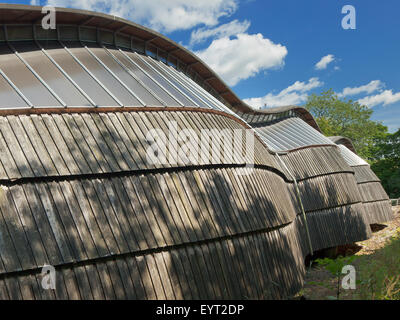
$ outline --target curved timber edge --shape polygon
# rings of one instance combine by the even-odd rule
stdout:
[[[355,150],[351,140],[345,137],[338,136],[340,137],[330,137],[331,140],[340,146],[340,150],[342,155],[345,160],[354,171],[355,177],[362,199],[366,216],[366,221],[370,224],[382,223],[390,221],[395,218],[390,204],[389,198],[382,185],[380,180],[372,170],[369,164],[367,163],[355,153]]]

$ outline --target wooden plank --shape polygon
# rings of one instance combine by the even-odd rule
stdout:
[[[237,176],[238,170],[233,168],[229,168],[225,170],[221,170],[221,172],[224,176],[226,180],[232,187],[233,197],[236,201],[236,203],[240,216],[243,220],[245,230],[256,230],[258,225],[254,223],[253,213],[251,215],[251,211],[247,205],[247,201],[245,199],[247,197],[244,191],[246,189],[242,186],[241,181]]]
[[[196,288],[197,288],[199,295],[199,299],[212,299],[213,295],[208,292],[206,285],[206,280],[204,276],[205,271],[204,266],[199,264],[200,262],[197,257],[194,248],[191,246],[187,246],[181,250],[187,254],[187,258],[190,265],[191,271],[190,277],[194,278]]]
[[[214,198],[209,196],[208,193],[203,184],[203,180],[202,178],[203,174],[201,170],[195,170],[191,173],[193,173],[193,177],[195,180],[198,187],[203,200],[204,200],[205,206],[208,210],[213,221],[213,224],[215,228],[217,236],[221,236],[227,229],[226,224],[222,218],[220,216],[218,212],[218,207],[214,205]]]
[[[91,181],[93,186],[96,193],[97,198],[97,202],[101,211],[105,213],[104,214],[120,250],[121,253],[125,253],[130,251],[123,228],[118,218],[119,213],[115,212],[110,201],[109,197],[103,195],[107,195],[107,191],[104,187],[104,179],[95,179]],[[127,233],[129,234],[129,230]]]
[[[55,126],[65,141],[66,145],[67,145],[73,159],[78,167],[81,174],[88,174],[93,172],[87,161],[86,157],[82,151],[84,147],[77,143],[71,131],[65,121],[62,115],[52,114],[51,116]]]
[[[199,238],[208,239],[213,238],[212,231],[211,232],[212,227],[209,219],[204,216],[209,214],[205,212],[203,213],[198,201],[197,197],[193,193],[194,186],[189,184],[189,182],[186,177],[185,172],[180,172],[177,176],[180,182],[182,190],[181,196],[185,199],[184,202],[190,207],[186,209],[191,211],[192,218],[199,225],[198,236]]]
[[[109,130],[109,129],[104,121],[104,115],[93,113],[92,114],[84,115],[84,117],[87,116],[86,123],[91,123],[90,127],[92,128],[96,126],[102,136],[98,136],[98,139],[105,143],[104,152],[106,154],[106,150],[110,150],[111,154],[118,164],[119,170],[123,170],[122,171],[131,169],[131,167],[135,165],[132,159],[128,160],[133,164],[130,168],[129,162],[125,161],[130,157],[128,153],[124,154],[125,149],[120,150],[120,145],[115,142],[121,139],[114,140],[112,135]],[[88,121],[90,117],[92,121]]]
[[[94,299],[92,291],[87,274],[85,266],[75,266],[73,269],[76,278],[79,291],[83,300],[92,300]]]
[[[71,174],[81,174],[83,173],[78,166],[73,155],[71,153],[69,148],[70,146],[66,144],[66,142],[54,122],[53,118],[49,115],[43,114],[41,117],[43,123],[52,138],[53,139],[58,151],[62,157],[66,164]]]
[[[194,129],[189,126],[184,124],[181,119],[180,114],[182,112],[157,112],[160,119],[164,121],[166,126],[171,126],[176,124],[177,130],[176,139],[177,137],[176,149],[175,147],[176,156],[180,161],[181,165],[199,165],[199,138],[195,132]],[[183,117],[185,114],[183,112]]]
[[[34,300],[35,298],[32,289],[29,276],[23,275],[13,279],[14,281],[19,282],[20,289],[22,298],[22,300]]]
[[[201,245],[196,245],[197,251],[200,259],[204,265],[207,272],[208,278],[209,280],[208,285],[208,291],[214,294],[215,299],[223,299],[222,291],[224,290],[224,284],[221,278],[220,274],[217,273],[217,269],[215,267],[215,263],[217,259],[217,256],[213,257],[211,254],[207,244],[203,244]]]
[[[129,170],[135,170],[139,169],[139,168],[135,160],[132,156],[125,143],[125,140],[121,138],[121,134],[123,133],[123,130],[119,131],[114,125],[110,118],[110,116],[114,114],[103,113],[100,113],[98,116],[100,117],[104,125],[107,129],[110,136],[113,140],[114,145],[117,146],[119,151],[122,155]],[[95,116],[94,114],[91,116]]]
[[[92,173],[99,173],[104,171],[102,165],[105,160],[101,158],[97,160],[95,151],[92,150],[91,146],[88,141],[92,141],[92,137],[87,136],[82,133],[77,123],[74,118],[71,114],[61,114],[59,118],[59,128],[63,128],[63,123],[67,127],[73,139],[73,141],[69,139],[67,134],[65,135],[66,139],[70,140],[72,145],[76,144],[82,154],[82,158],[86,161]],[[83,161],[78,162],[84,167]],[[75,158],[78,159],[79,155]]]
[[[172,287],[172,292],[174,296],[174,299],[179,300],[185,299],[185,295],[182,289],[180,277],[181,272],[185,272],[181,269],[181,265],[179,264],[180,269],[177,268],[169,251],[163,251],[159,254],[163,256],[162,257],[167,270],[169,279],[170,279],[170,283]]]
[[[234,266],[232,262],[232,256],[229,247],[228,241],[224,240],[219,240],[221,241],[216,241],[212,244],[215,245],[216,251],[219,257],[220,257],[221,265],[224,270],[226,276],[226,280],[227,284],[230,288],[229,290],[230,294],[229,298],[234,299],[238,299],[242,298],[241,285],[241,275],[236,272]]]
[[[211,206],[207,202],[208,198],[200,189],[200,187],[194,175],[196,171],[187,171],[182,173],[185,177],[188,184],[184,189],[193,193],[193,198],[197,201],[198,205],[198,210],[203,216],[206,222],[209,227],[210,233],[210,239],[218,236],[219,232],[217,228],[215,220],[213,216]]]
[[[147,190],[147,186],[142,186],[142,178],[138,177],[130,177],[129,182],[131,183],[124,183],[124,185],[130,198],[132,203],[134,204],[135,212],[137,212],[137,216],[141,226],[143,226],[143,228],[148,230],[148,234],[145,230],[145,234],[152,235],[152,238],[154,238],[156,245],[159,247],[165,246],[167,243],[165,237],[170,237],[169,235],[164,233],[164,228],[162,232],[160,225],[162,222],[155,214],[152,207],[148,201],[146,194],[143,187]]]
[[[174,185],[172,178],[169,174],[160,174],[156,176],[157,178],[158,186],[161,191],[159,195],[163,195],[165,200],[166,206],[169,209],[172,219],[175,223],[178,231],[183,242],[192,242],[198,239],[193,231],[193,227],[182,204],[178,193]]]
[[[179,166],[184,165],[183,161],[178,153],[178,140],[175,144],[172,135],[172,129],[170,133],[170,126],[173,123],[167,123],[168,121],[164,122],[164,118],[168,115],[164,114],[161,114],[157,112],[147,112],[143,114],[144,122],[147,126],[148,129],[152,129],[161,130],[165,135],[166,141],[162,141],[165,145],[166,153],[165,152],[166,159],[166,163],[163,164],[169,167],[178,165]],[[174,138],[178,139],[178,135]]]
[[[119,206],[122,208],[117,211],[119,212],[123,212],[127,221],[131,234],[132,242],[130,246],[137,249],[142,250],[155,246],[155,240],[150,229],[144,213],[137,200],[133,204],[128,195],[129,193],[133,198],[137,198],[134,196],[135,191],[125,188],[124,184],[131,184],[129,178],[111,178],[111,182],[115,195],[118,199]]]
[[[230,276],[227,267],[227,263],[225,259],[223,251],[218,240],[215,242],[211,242],[207,244],[208,248],[208,259],[214,264],[215,274],[219,283],[220,290],[219,297],[221,299],[230,299],[234,298],[233,288],[233,283],[231,282],[235,282],[238,280],[232,278],[235,276],[231,274],[232,280],[230,280]]]
[[[71,116],[79,132],[75,131],[79,139],[79,134],[82,135],[82,139],[77,140],[79,141],[84,140],[90,148],[90,152],[93,156],[97,163],[100,169],[100,172],[111,172],[115,167],[115,161],[112,161],[103,153],[102,148],[98,145],[102,143],[102,140],[98,141],[98,138],[92,127],[88,127],[83,118],[82,114],[72,114]],[[94,167],[96,165],[93,160],[91,163]],[[90,154],[85,152],[85,158]],[[72,126],[72,119],[70,124],[68,125]],[[65,117],[65,115],[62,116],[66,119],[69,119]],[[111,165],[110,166],[109,161],[111,161]],[[98,172],[97,170],[93,172]]]
[[[145,134],[148,132],[143,132],[141,127],[139,123],[137,123],[135,118],[134,118],[132,113],[125,112],[123,113],[117,113],[118,118],[120,121],[129,138],[138,154],[145,168],[152,168],[156,167],[158,168],[162,166],[155,164],[157,165],[151,164],[147,161],[146,150],[149,146],[146,140]]]
[[[37,189],[38,199],[41,203],[48,220],[56,241],[62,255],[64,262],[70,262],[74,260],[71,251],[71,245],[62,222],[56,209],[54,203],[51,198],[48,188],[45,183],[36,183],[35,185]]]
[[[9,124],[12,128],[15,135],[18,141],[31,168],[35,176],[45,176],[46,172],[41,161],[40,156],[36,152],[27,134],[24,129],[20,120],[17,116],[8,116],[7,119]]]
[[[192,276],[191,269],[186,256],[183,251],[183,248],[178,250],[172,250],[169,252],[171,259],[176,271],[176,276],[178,277],[182,295],[184,299],[199,299],[198,292]]]
[[[213,202],[214,209],[217,213],[216,214],[218,217],[225,230],[225,234],[234,234],[236,227],[234,226],[228,210],[225,206],[221,199],[221,195],[219,190],[218,190],[212,170],[206,170],[200,170],[199,172],[205,186],[208,192],[208,194],[211,198]]]
[[[150,130],[155,129],[160,129],[159,126],[155,128],[153,127],[147,118],[147,113],[143,112],[138,112],[136,113],[130,113],[130,116],[132,116],[134,120],[134,123],[138,125],[142,134],[144,139],[143,140],[144,150],[146,153],[149,147],[150,147],[150,143],[147,141],[146,137],[147,137]],[[155,139],[155,144],[160,152],[164,158],[168,160],[168,154],[166,154],[166,150],[164,150],[164,148],[163,144],[165,144],[165,141],[160,142],[161,138]],[[156,161],[156,163],[149,163],[149,165],[151,165],[156,168],[160,168],[169,167],[169,163],[159,163],[159,161]],[[145,158],[148,160],[150,159]]]
[[[42,295],[40,291],[42,287],[41,285],[42,284],[37,281],[37,277],[33,274],[30,274],[29,276],[31,284],[32,291],[35,298],[35,300],[42,300]],[[67,296],[68,298],[68,295]]]
[[[106,255],[108,252],[102,239],[98,240],[97,245],[100,245],[100,249],[97,248],[95,243],[96,235],[99,232],[96,228],[96,222],[87,209],[87,205],[83,199],[79,195],[82,191],[79,183],[64,181],[59,182],[59,187],[64,198],[65,204],[67,206],[83,244],[88,258],[92,259],[101,255]],[[79,196],[75,196],[74,189],[77,194]]]
[[[135,257],[139,271],[144,287],[146,294],[148,300],[154,300],[158,298],[154,287],[153,284],[146,261],[145,257],[143,256],[138,256],[136,257]]]
[[[48,261],[49,265],[55,265],[60,264],[63,260],[59,247],[53,232],[46,214],[43,207],[36,189],[33,184],[24,184],[23,186],[24,192],[37,227],[42,239],[44,248],[46,249]]]
[[[5,285],[6,285],[10,300],[22,300],[23,297],[22,296],[18,280],[17,279],[17,282],[15,278],[7,277],[5,278],[4,279]]]
[[[44,247],[42,239],[43,235],[40,234],[40,230],[36,224],[26,197],[23,188],[20,186],[12,186],[9,190],[12,196],[23,227],[25,231],[37,265],[42,266],[48,263],[48,259],[45,247]]]
[[[261,267],[263,279],[263,290],[262,294],[261,299],[272,299],[277,296],[276,291],[275,285],[273,285],[269,263],[270,256],[269,256],[267,251],[263,248],[263,242],[265,238],[265,234],[263,233],[261,234],[254,234],[254,240],[255,248],[260,257]]]
[[[126,295],[126,299],[137,299],[136,293],[134,287],[130,273],[126,262],[125,259],[121,259],[119,258],[115,260],[116,264],[117,269],[118,267],[119,272],[122,282],[122,284],[125,290]]]
[[[71,174],[70,170],[64,160],[63,156],[46,128],[41,117],[37,115],[31,115],[30,117],[39,135],[44,143],[46,149],[47,149],[48,153],[53,161],[53,163],[57,170],[60,175],[67,175]]]
[[[134,133],[131,127],[127,122],[125,117],[120,113],[107,113],[108,116],[116,131],[119,135],[125,145],[126,149],[130,154],[135,163],[137,168],[143,169],[147,168],[145,161],[141,156],[138,150],[139,148],[143,148],[138,140],[137,136]]]
[[[210,173],[213,177],[212,179],[216,186],[223,204],[225,211],[224,211],[229,218],[232,222],[234,232],[238,233],[246,230],[242,220],[235,204],[233,204],[233,200],[232,187],[228,183],[224,176],[221,172],[222,170],[216,169],[218,170],[211,170]]]
[[[3,228],[2,233],[2,238],[6,241],[5,246],[6,251],[2,252],[3,260],[6,259],[5,263],[8,265],[13,265],[18,268],[12,271],[19,269],[18,265],[10,264],[8,260],[5,256],[8,255],[12,256],[15,252],[21,265],[22,269],[36,267],[36,263],[32,254],[29,241],[22,225],[9,189],[7,190],[2,189],[0,192],[0,210],[2,214],[7,232]],[[7,234],[9,234],[11,241],[7,241]],[[15,255],[12,259],[16,259]],[[11,242],[13,243],[10,248]]]
[[[239,255],[238,250],[231,239],[227,239],[226,241],[221,242],[225,250],[227,258],[229,262],[228,264],[232,269],[231,275],[232,273],[232,280],[237,282],[239,289],[239,295],[236,299],[251,299],[251,294],[247,286],[248,282],[241,265],[241,262],[245,262],[243,260]]]
[[[0,154],[2,165],[5,171],[8,178],[11,179],[21,178],[21,174],[19,171],[18,167],[15,162],[6,142],[2,134],[0,132],[0,150],[1,150]]]
[[[18,169],[22,176],[26,177],[30,177],[35,176],[30,166],[30,164],[27,160],[21,147],[13,132],[13,130],[5,117],[0,117],[0,129],[2,137],[7,145]]]
[[[244,237],[240,237],[236,238],[233,238],[232,241],[234,245],[236,255],[235,259],[238,259],[243,274],[246,282],[246,286],[248,290],[250,300],[251,299],[255,299],[259,296],[257,288],[257,284],[255,280],[254,275],[255,270],[252,264],[251,257],[249,252],[250,248],[246,244]]]
[[[0,278],[0,300],[4,301],[5,300],[9,300],[10,298],[9,294],[8,293],[7,287],[5,283],[5,280]]]
[[[55,279],[56,289],[54,292],[56,299],[61,300],[65,300],[69,299],[68,293],[67,290],[67,286],[65,283],[64,277],[62,272],[61,272],[59,268],[58,271],[56,268]]]
[[[74,271],[72,268],[68,267],[69,268],[63,268],[58,271],[58,272],[62,274],[68,295],[68,299],[71,300],[80,300],[84,298],[82,297],[78,285],[77,279],[75,275]],[[42,288],[42,292],[45,291]]]
[[[146,196],[148,202],[148,206],[152,208],[156,219],[159,223],[160,228],[167,245],[173,245],[171,244],[181,243],[180,235],[177,231],[177,228],[172,216],[171,215],[168,208],[162,199],[162,192],[158,189],[156,189],[157,185],[157,181],[153,181],[156,179],[150,175],[148,176],[141,176],[138,186],[142,186],[146,193],[142,194]]]
[[[129,271],[133,284],[136,294],[136,298],[139,300],[146,300],[147,298],[146,291],[143,283],[141,274],[135,257],[127,257],[126,260],[127,266],[128,264]]]
[[[161,252],[157,253],[156,252],[153,256],[155,264],[157,268],[164,291],[166,300],[176,300],[176,298],[172,284],[172,281],[170,277],[170,272],[172,271],[171,267],[166,265]]]
[[[169,175],[165,175],[166,178],[172,179],[173,185],[172,183],[171,188],[176,195],[176,198],[174,195],[173,198],[178,208],[178,212],[182,212],[183,220],[186,229],[192,242],[197,240],[206,239],[203,232],[203,228],[199,224],[199,218],[194,215],[192,206],[190,204],[185,192],[179,176],[184,175],[180,172],[178,173],[172,173]]]
[[[53,203],[53,207],[58,214],[60,221],[64,228],[68,241],[71,252],[73,258],[79,261],[87,259],[86,249],[85,248],[81,237],[79,233],[79,229],[76,225],[60,188],[60,184],[54,182],[47,183],[47,187],[51,196],[49,197]]]
[[[137,239],[137,234],[141,237],[143,236],[141,231],[138,227],[132,228],[127,216],[132,216],[132,209],[128,210],[128,206],[129,204],[125,202],[121,202],[119,195],[119,191],[115,188],[115,183],[118,183],[120,188],[122,185],[119,179],[102,179],[102,186],[107,196],[112,209],[112,211],[121,229],[122,234],[129,247],[129,251],[135,251],[140,249],[139,243]],[[124,200],[129,202],[129,200],[125,198]]]
[[[106,263],[98,261],[95,265],[97,269],[101,283],[104,295],[104,299],[109,300],[113,300],[116,298],[114,290],[113,285]]]
[[[153,254],[148,254],[144,256],[145,260],[148,268],[151,280],[153,284],[157,300],[165,300],[167,299],[166,294],[164,287],[164,279],[161,278],[159,272],[157,268],[156,262],[154,258]]]
[[[111,150],[106,141],[106,136],[103,127],[97,127],[97,125],[94,121],[90,114],[79,114],[87,127],[87,129],[91,134],[97,145],[101,151],[96,157],[102,155],[109,165],[110,167],[109,172],[117,172],[122,170],[120,166],[121,162],[118,153],[114,154],[113,150]],[[83,126],[82,122],[80,126],[82,131]],[[75,116],[75,120],[78,120],[79,118]]]
[[[91,211],[99,227],[98,231],[99,230],[107,245],[110,251],[110,254],[119,254],[121,249],[117,240],[113,233],[112,227],[106,217],[101,206],[101,203],[95,190],[94,183],[98,183],[98,180],[96,178],[96,182],[89,180],[83,180],[81,181],[84,192],[85,192],[86,198],[91,207]]]

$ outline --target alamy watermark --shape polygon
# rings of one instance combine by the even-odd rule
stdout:
[[[47,14],[42,18],[41,24],[42,28],[46,30],[51,29],[56,29],[56,11],[55,7],[51,6],[44,6],[41,11],[43,14]]]
[[[43,266],[41,273],[42,278],[41,285],[43,289],[47,290],[52,289],[50,290],[55,290],[56,288],[56,271],[54,267],[55,266],[48,265],[44,265],[46,266]]]
[[[346,265],[342,268],[341,272],[342,274],[346,274],[345,275],[342,279],[341,285],[343,289],[347,290],[352,289],[350,290],[355,290],[356,288],[356,270],[354,266],[352,265]]]
[[[148,131],[146,135],[146,139],[149,144],[146,151],[146,159],[148,163],[155,165],[186,165],[209,164],[220,164],[224,163],[235,164],[247,164],[250,168],[254,163],[254,131],[250,129],[202,129],[199,131],[189,128],[179,129],[176,121],[169,121],[167,125],[168,130],[165,131],[160,128],[155,128]]]
[[[356,10],[354,6],[352,5],[343,5],[341,13],[346,15],[342,18],[341,24],[343,29],[347,30],[348,29],[356,29]]]

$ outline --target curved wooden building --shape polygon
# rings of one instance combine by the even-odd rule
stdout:
[[[285,298],[299,290],[303,284],[305,256],[320,249],[366,239],[371,233],[353,171],[340,155],[338,146],[323,136],[311,115],[304,108],[292,107],[257,112],[244,103],[200,60],[181,46],[157,33],[120,18],[86,11],[57,8],[57,30],[43,30],[41,7],[14,5],[0,5],[0,229],[0,299],[258,299]],[[42,268],[45,264],[55,267],[55,289],[44,289]],[[224,147],[220,154],[213,153],[221,142]],[[177,139],[171,143],[170,131],[177,132]],[[208,152],[196,156],[195,151],[202,147]],[[209,133],[208,140],[198,140],[204,132]],[[239,139],[225,140],[231,134],[239,135]]]
[[[362,205],[362,197],[357,187],[357,183],[352,169],[342,157],[338,146],[329,139],[320,133],[319,128],[313,118],[305,109],[297,107],[284,107],[264,110],[254,114],[240,114],[243,118],[253,127],[266,144],[270,150],[276,153],[290,186],[294,203],[302,202],[295,207],[297,214],[301,214],[303,208],[306,215],[311,242],[311,248],[306,243],[307,248],[313,251],[353,242],[369,237],[370,231],[366,224],[366,214]],[[298,185],[299,194],[295,191]]]
[[[338,136],[340,137],[330,137],[331,140],[337,144],[344,159],[354,171],[356,180],[362,197],[367,220],[370,224],[380,223],[389,221],[393,219],[393,213],[389,199],[389,198],[382,185],[380,180],[371,169],[369,164],[357,155],[351,140],[347,138]]]

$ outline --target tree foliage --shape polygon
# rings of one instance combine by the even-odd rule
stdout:
[[[354,101],[345,99],[340,99],[331,88],[330,90],[323,92],[319,95],[314,94],[310,95],[304,107],[313,115],[323,134],[327,136],[343,136],[351,139],[357,152],[362,158],[367,159],[373,158],[374,146],[375,139],[383,138],[387,132],[387,127],[378,122],[370,120],[373,110]]]
[[[374,152],[373,161],[371,167],[373,170],[381,180],[384,188],[391,198],[400,198],[400,128],[395,134],[387,134],[383,137],[375,139]]]
[[[351,139],[358,154],[363,158],[369,161],[372,169],[382,181],[382,184],[390,198],[400,198],[400,128],[396,133],[392,134],[388,133],[387,127],[378,122],[371,120],[373,110],[354,101],[340,98],[331,89],[318,95],[314,94],[308,97],[305,107],[313,115],[323,134],[327,136],[343,136]]]

